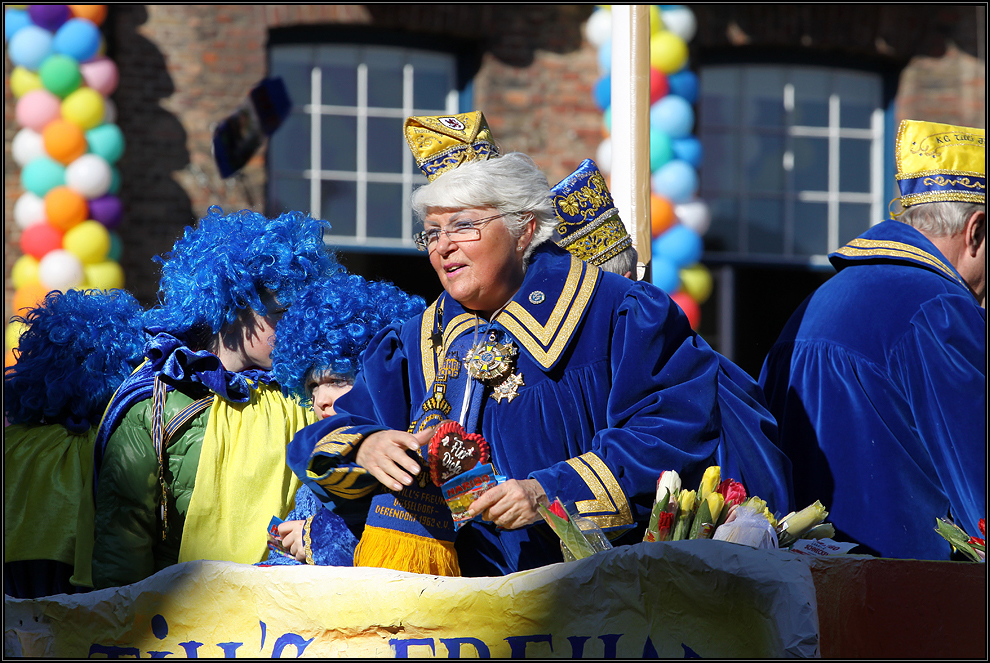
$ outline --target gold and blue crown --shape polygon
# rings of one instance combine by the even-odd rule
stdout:
[[[551,189],[551,197],[557,217],[555,242],[583,261],[599,266],[632,245],[632,239],[620,217],[607,187],[606,180],[593,160],[585,159],[576,170]]]
[[[408,117],[404,125],[404,135],[418,166],[431,182],[440,175],[468,161],[483,160],[499,156],[499,151],[486,120],[480,110],[468,113],[453,115]]]
[[[985,131],[980,129],[904,119],[899,126],[895,147],[896,177],[901,195],[901,204],[904,208],[923,203],[953,201],[986,204],[986,174]]]

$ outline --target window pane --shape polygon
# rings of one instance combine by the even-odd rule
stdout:
[[[438,113],[444,112],[447,93],[455,87],[452,63],[449,57],[431,54],[415,53],[409,56],[408,62],[414,66],[413,103],[414,107],[417,111],[432,110]]]
[[[711,214],[711,223],[709,229],[704,236],[705,249],[713,251],[736,252],[740,251],[739,240],[739,228],[737,204],[735,198],[723,197],[707,200]]]
[[[311,118],[309,114],[292,112],[276,131],[268,146],[268,158],[270,166],[273,172],[280,173],[287,171],[301,171],[309,168],[311,151],[310,140],[310,126]]]
[[[839,205],[839,245],[842,246],[866,231],[870,226],[870,214],[871,206],[867,204],[847,203],[843,203]]]
[[[354,235],[356,231],[356,182],[325,180],[321,182],[321,217],[331,223],[331,235]]]
[[[748,253],[763,253],[779,255],[783,253],[783,208],[782,201],[769,199],[751,199],[747,201],[745,214],[748,249]]]
[[[777,193],[783,191],[783,157],[784,149],[782,137],[771,135],[750,135],[745,138],[744,143],[743,185],[748,191]]]
[[[862,139],[840,139],[839,185],[842,192],[856,192],[869,193],[871,189],[871,141]]]
[[[747,125],[763,127],[781,127],[784,123],[784,74],[779,68],[753,67],[746,67],[744,74],[744,103],[743,107],[744,121]]]
[[[398,238],[402,237],[402,186],[398,184],[381,183],[369,182],[367,186],[367,237],[377,237]]]
[[[794,189],[798,191],[819,191],[823,192],[828,190],[828,141],[824,138],[793,137]]]
[[[401,54],[397,50],[389,49],[366,48],[365,53],[365,62],[368,68],[368,106],[372,107],[395,108],[402,108],[403,90],[403,69],[404,61]]]
[[[386,118],[368,117],[367,122],[368,137],[367,156],[367,168],[369,172],[392,173],[401,173],[404,154],[409,151],[403,138],[402,127],[404,120],[400,118]]]
[[[733,192],[738,190],[736,137],[732,134],[712,131],[702,134],[702,147],[705,158],[700,174],[700,188],[702,196],[711,195],[721,192]]]
[[[794,253],[803,256],[828,254],[828,216],[826,203],[804,202],[797,201],[795,205],[794,234]]]
[[[301,177],[281,176],[276,176],[269,179],[268,207],[271,214],[276,215],[289,211],[297,211],[310,212],[310,181]]]
[[[712,67],[703,69],[701,73],[701,90],[699,100],[700,124],[707,125],[732,126],[737,123],[737,107],[739,80],[738,68]]]
[[[322,80],[321,103],[327,105],[357,106],[357,75],[356,68],[358,63],[356,49],[351,46],[340,46],[324,45],[316,48],[315,53],[316,60],[319,64],[322,71]]]
[[[828,105],[829,89],[829,75],[826,71],[807,68],[793,68],[790,72],[790,80],[794,87],[794,117],[793,121],[795,125],[804,126],[826,127],[829,123],[829,109]]]
[[[352,171],[356,169],[357,140],[357,118],[332,115],[322,115],[321,122],[322,170],[337,170]]]
[[[880,106],[880,79],[879,75],[847,72],[835,74],[834,81],[834,88],[841,101],[840,121],[842,128],[860,128],[867,129],[871,127],[871,119],[873,111]]]
[[[290,98],[294,107],[300,109],[304,105],[310,103],[311,93],[311,78],[313,49],[307,46],[282,46],[273,50],[271,54],[271,75],[281,77],[285,83]]]

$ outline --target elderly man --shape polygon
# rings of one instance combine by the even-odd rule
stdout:
[[[766,360],[759,379],[780,428],[780,446],[793,462],[795,498],[799,504],[820,498],[841,538],[861,545],[854,551],[898,558],[949,559],[951,547],[935,532],[936,518],[948,517],[972,535],[985,512],[986,416],[986,246],[984,130],[906,120],[900,125],[896,145],[897,177],[904,211],[897,219],[881,222],[828,257],[838,273],[808,298],[793,315]]]

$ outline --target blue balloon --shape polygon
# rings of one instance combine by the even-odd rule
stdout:
[[[672,142],[673,157],[689,163],[694,168],[701,168],[703,154],[701,142],[696,138],[692,136],[675,139]]]
[[[698,179],[694,168],[686,162],[679,159],[673,159],[655,171],[651,178],[652,189],[655,194],[665,197],[674,205],[690,201],[694,196],[698,187]]]
[[[652,246],[654,253],[654,265],[659,257],[663,257],[679,269],[696,263],[700,260],[703,250],[703,243],[701,237],[694,231],[682,224],[677,223],[653,241]]]
[[[27,11],[20,9],[10,8],[5,10],[4,15],[4,29],[5,41],[9,42],[14,35],[21,29],[32,24],[32,23]]]
[[[55,52],[70,56],[80,62],[85,62],[97,54],[100,44],[100,32],[98,27],[88,19],[74,18],[64,23],[55,34],[53,45]]]
[[[610,74],[611,68],[611,40],[608,40],[601,45],[598,52],[598,60],[601,71],[604,76]]]
[[[57,186],[65,185],[65,166],[46,156],[33,159],[21,170],[21,183],[23,188],[42,198],[51,189]]]
[[[668,293],[674,293],[680,285],[680,277],[678,267],[665,257],[658,254],[656,248],[659,237],[652,242],[653,251],[651,265],[651,275],[652,283],[663,290]]]
[[[687,69],[683,69],[673,74],[668,76],[668,82],[671,93],[681,97],[692,104],[696,103],[698,95],[699,85],[698,77],[694,72]]]
[[[650,168],[651,172],[655,172],[673,157],[673,151],[670,137],[663,131],[653,127],[650,127]]]
[[[694,123],[694,112],[692,107],[684,98],[672,94],[668,94],[653,104],[650,109],[650,121],[651,127],[655,127],[664,131],[673,139],[686,137],[691,134]]]
[[[595,101],[599,108],[603,111],[610,107],[611,93],[611,79],[610,75],[606,75],[597,81],[593,89],[593,94]]]
[[[32,24],[21,28],[8,43],[7,51],[10,58],[13,63],[32,71],[37,71],[41,63],[53,52],[53,38],[50,32]]]

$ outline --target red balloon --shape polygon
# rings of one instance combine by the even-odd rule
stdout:
[[[21,236],[20,244],[23,253],[30,255],[39,260],[52,250],[62,248],[62,233],[47,223],[37,223],[24,230]]]
[[[669,90],[669,84],[666,75],[659,69],[650,67],[650,103],[651,105],[668,94]]]
[[[671,299],[678,305],[688,318],[690,325],[693,330],[697,331],[700,324],[701,314],[700,306],[688,294],[683,291],[679,291],[671,295]]]

